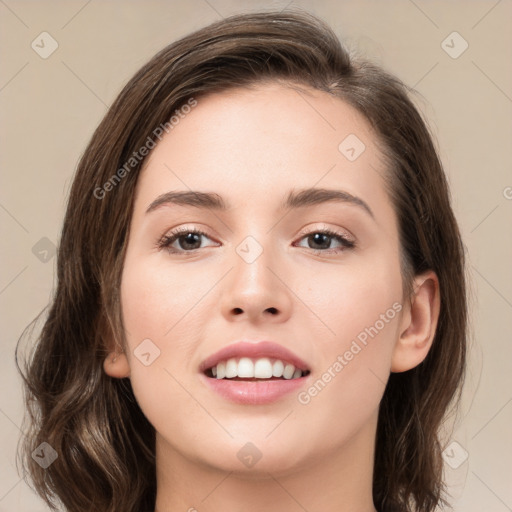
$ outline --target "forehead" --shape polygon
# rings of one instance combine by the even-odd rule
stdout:
[[[181,116],[174,128],[163,137],[147,158],[139,180],[137,198],[147,208],[157,195],[172,190],[191,190],[214,191],[225,197],[229,204],[237,204],[251,200],[253,204],[275,201],[280,203],[290,188],[342,188],[353,195],[379,196],[385,200],[382,178],[384,167],[376,142],[376,137],[366,119],[352,107],[340,99],[324,92],[308,88],[268,83],[246,88],[238,88],[197,98],[197,105]]]

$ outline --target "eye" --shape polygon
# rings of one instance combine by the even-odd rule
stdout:
[[[206,233],[197,229],[180,228],[169,233],[163,236],[158,243],[158,248],[166,250],[171,253],[187,252],[191,252],[197,249],[201,248],[201,237],[208,237]]]
[[[329,229],[322,229],[303,234],[301,239],[306,239],[309,248],[312,249],[315,254],[327,253],[328,254],[341,252],[346,249],[351,249],[355,247],[355,241],[349,238],[346,234],[333,231]],[[337,249],[331,249],[330,247],[333,240],[341,246]]]
[[[308,245],[307,248],[311,249],[315,254],[325,254],[338,253],[355,247],[355,241],[349,238],[346,234],[333,231],[328,229],[307,232],[302,234],[301,239],[305,239]],[[179,228],[165,235],[158,241],[157,245],[159,249],[164,249],[171,253],[181,253],[192,252],[203,247],[201,238],[204,237],[211,240],[205,232],[195,228]],[[330,248],[333,241],[339,244],[338,248]]]

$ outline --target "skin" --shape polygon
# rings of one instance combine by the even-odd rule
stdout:
[[[409,300],[402,295],[397,219],[381,176],[386,172],[371,127],[355,109],[326,93],[271,83],[248,89],[239,88],[199,99],[196,107],[154,148],[139,178],[121,287],[121,300],[127,340],[124,354],[113,347],[103,366],[112,377],[130,377],[137,401],[157,433],[157,511],[239,512],[241,504],[246,512],[343,511],[374,512],[372,485],[374,446],[379,404],[390,373],[412,369],[424,359],[432,343],[439,312],[439,285],[433,271],[415,277],[415,295]],[[219,349],[237,340],[272,340],[292,350],[308,363],[311,373],[303,389],[307,390],[349,349],[353,340],[397,303],[403,307],[307,404],[299,403],[296,392],[268,405],[240,405],[226,401],[199,380],[199,364]],[[366,201],[375,217],[353,203],[331,202],[285,211],[278,207],[290,191],[311,187],[343,190]],[[164,191],[191,190],[217,193],[233,206],[227,213],[188,206],[166,205],[145,214],[149,205]],[[175,255],[157,247],[157,241],[174,228],[197,228],[208,233],[200,238],[201,247],[192,252],[183,239],[174,242]],[[348,134],[355,134],[367,147],[355,161],[349,161],[337,148]],[[333,237],[318,245],[307,235],[329,228],[356,240],[356,248],[344,248]],[[235,249],[250,234],[264,250],[256,260],[248,264]],[[148,337],[161,353],[148,367],[141,363],[133,352]],[[236,455],[247,442],[252,442],[263,456],[253,467],[245,467]]]

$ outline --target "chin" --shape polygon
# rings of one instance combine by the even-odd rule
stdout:
[[[235,441],[226,446],[220,447],[216,450],[210,450],[208,458],[205,462],[209,465],[223,471],[232,472],[243,478],[251,479],[268,478],[270,474],[274,476],[280,475],[284,476],[297,472],[302,465],[306,464],[307,456],[304,452],[304,446],[301,446],[301,453],[298,453],[296,444],[285,445],[281,443],[272,443],[263,440],[260,442],[247,440],[243,442]]]

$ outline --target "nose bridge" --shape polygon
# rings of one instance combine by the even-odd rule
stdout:
[[[277,266],[276,252],[270,246],[271,235],[265,236],[259,235],[248,235],[235,247],[234,264],[235,266],[233,279],[235,280],[235,284],[240,286],[244,293],[260,293],[272,286],[274,280],[273,275],[269,267],[272,267],[272,261]]]
[[[254,319],[262,315],[270,313],[281,318],[287,317],[290,309],[290,300],[289,293],[282,281],[278,276],[281,265],[276,243],[273,239],[272,233],[265,234],[262,230],[257,234],[247,235],[235,248],[232,258],[233,270],[227,282],[227,287],[224,291],[223,309],[225,314],[231,317],[243,313]]]

